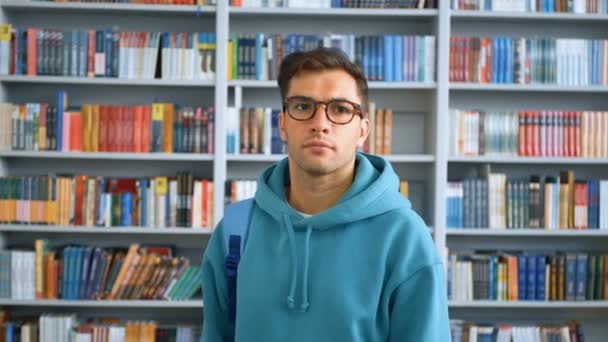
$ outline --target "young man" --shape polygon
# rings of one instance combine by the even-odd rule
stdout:
[[[398,192],[399,180],[388,162],[379,157],[356,152],[368,136],[369,124],[364,108],[367,101],[367,83],[360,69],[338,50],[320,48],[313,51],[294,53],[283,59],[279,75],[283,109],[279,116],[280,136],[287,143],[288,157],[265,170],[259,178],[246,244],[238,269],[236,324],[228,320],[227,287],[222,221],[209,241],[203,260],[204,323],[202,341],[265,341],[367,341],[427,341],[450,342],[450,337],[444,271],[425,223],[411,208],[410,202]]]

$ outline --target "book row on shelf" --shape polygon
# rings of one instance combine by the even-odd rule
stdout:
[[[114,28],[102,30],[77,30],[63,31],[54,29],[28,28],[23,29],[13,28],[11,24],[1,24],[0,32],[0,75],[57,76],[90,77],[107,77],[127,79],[204,80],[213,80],[215,72],[215,33],[207,32],[124,32]]]
[[[253,8],[314,8],[318,9],[339,8],[397,8],[412,9],[435,8],[436,4],[435,0],[312,0],[230,0],[230,6],[236,7]]]
[[[166,227],[207,228],[213,225],[214,185],[213,181],[206,179],[194,179],[191,173],[181,172],[174,177],[162,177],[123,178],[83,175],[18,176],[8,177],[0,177],[0,205],[3,209],[0,213],[0,223],[7,224],[76,226],[99,227],[142,227],[159,228]]]
[[[556,111],[552,110],[532,111],[526,110],[514,111],[499,111],[465,110],[451,109],[450,114],[451,126],[452,156],[507,155],[549,157],[571,157],[604,158],[608,157],[608,111]]]
[[[608,1],[604,0],[575,0],[571,1],[563,0],[494,0],[490,1],[486,0],[471,0],[467,1],[455,0],[451,0],[452,9],[463,10],[474,10],[504,12],[519,12],[542,13],[575,13],[580,14],[603,13],[607,13],[608,9]]]
[[[536,38],[510,37],[471,37],[451,36],[450,41],[449,81],[455,82],[491,83],[510,84],[551,84],[567,86],[608,85],[608,40],[596,39]]]
[[[447,263],[448,285],[448,298],[462,301],[481,300],[504,301],[573,301],[608,300],[608,254],[573,252],[553,252],[546,254],[537,251],[511,252],[491,252],[485,251],[480,253],[450,252]]]
[[[464,342],[468,341],[489,342],[578,342],[584,341],[584,333],[581,325],[574,321],[558,324],[554,323],[550,323],[534,325],[494,324],[487,324],[467,322],[460,320],[451,320],[450,323],[452,342]]]
[[[280,111],[266,107],[252,107],[242,108],[228,107],[226,128],[227,134],[227,153],[235,155],[244,154],[286,154],[286,145],[281,139],[278,126],[278,116]],[[370,122],[370,133],[361,149],[364,152],[383,155],[390,155],[392,151],[393,110],[389,108],[377,108],[376,103],[370,102],[368,106],[368,115]]]
[[[3,309],[0,313],[0,340],[8,342],[53,342],[64,341],[87,342],[134,342],[138,341],[157,342],[192,342],[199,341],[201,332],[200,325],[187,324],[167,325],[162,325],[155,321],[145,321],[123,320],[112,317],[91,318],[79,319],[75,313],[59,314],[42,314],[38,316],[20,316],[12,315]]]
[[[224,202],[226,205],[232,203],[249,198],[254,197],[257,189],[257,180],[246,180],[240,179],[238,180],[232,180],[226,182],[225,195]],[[400,180],[399,190],[402,195],[409,198],[409,182],[405,180]]]
[[[398,82],[406,81],[427,83],[435,81],[435,36],[403,36],[393,35],[359,36],[351,34],[330,34],[324,35],[302,34],[271,34],[258,33],[248,34],[232,35],[228,43],[228,80],[244,79],[263,80],[276,80],[282,57],[297,51],[307,51],[321,46],[339,48],[347,54],[350,59],[360,66],[366,78],[371,81]]]
[[[215,112],[213,107],[193,106],[184,106],[171,103],[156,103],[136,106],[85,104],[78,106],[68,106],[66,93],[59,90],[56,105],[45,103],[30,103],[22,104],[0,103],[0,150],[86,152],[126,152],[203,153],[212,154],[214,145]]]
[[[505,173],[489,173],[486,177],[465,179],[461,181],[449,181],[447,189],[447,228],[485,228],[496,229],[531,228],[551,230],[572,229],[580,230],[595,229],[608,229],[608,180],[575,180],[573,171],[564,171],[555,176],[547,176],[543,179],[538,175],[533,175],[528,179],[508,179]]]
[[[0,281],[0,298],[19,300],[61,299],[68,300],[163,300],[178,301],[190,299],[199,292],[202,274],[199,266],[191,265],[189,258],[175,256],[174,248],[169,246],[142,246],[133,243],[129,248],[103,248],[92,245],[71,245],[59,246],[55,249],[51,248],[48,240],[35,240],[35,250],[18,248],[0,251],[1,276]]]

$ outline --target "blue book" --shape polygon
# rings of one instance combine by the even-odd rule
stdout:
[[[588,183],[588,229],[599,229],[599,180],[589,180]]]
[[[397,82],[403,82],[403,71],[404,57],[403,40],[403,36],[398,35],[393,37],[395,55],[394,62],[394,66],[393,70],[394,72],[393,76],[393,80]]]
[[[56,128],[56,151],[62,151],[62,144],[63,114],[67,107],[67,95],[65,91],[61,90],[57,92],[57,105]]]
[[[383,56],[384,67],[383,69],[384,77],[384,81],[389,82],[394,81],[393,76],[394,76],[395,62],[395,54],[394,49],[395,49],[393,36],[389,35],[385,35],[380,39],[383,39],[383,47],[384,45]]]
[[[497,298],[496,290],[497,278],[497,256],[495,255],[491,255],[489,259],[489,299],[492,300],[496,300]]]
[[[83,247],[82,252],[82,269],[80,278],[76,279],[79,281],[79,285],[78,298],[81,299],[85,299],[87,294],[86,291],[88,284],[89,276],[91,272],[90,268],[93,249],[90,245],[86,247]]]
[[[83,273],[84,261],[85,247],[77,247],[74,254],[74,274],[72,279],[73,283],[72,290],[72,299],[80,299],[80,293],[82,274]]]
[[[79,46],[78,47],[79,56],[79,60],[78,77],[86,77],[87,71],[87,40],[88,42],[87,32],[83,30],[79,30],[78,33]]]
[[[547,257],[544,255],[536,255],[536,272],[537,276],[536,283],[536,300],[543,301],[545,300],[547,279],[546,278],[546,261]]]
[[[574,253],[566,253],[565,288],[565,299],[568,301],[574,301],[576,298],[576,287],[577,255]]]
[[[263,70],[262,65],[266,62],[263,58],[262,52],[263,48],[263,44],[264,38],[262,33],[258,33],[256,34],[255,43],[255,79],[258,80],[262,80],[263,76],[262,72]]]
[[[527,262],[527,256],[522,254],[517,256],[518,288],[518,300],[526,300],[527,292],[527,283],[528,285],[527,276],[527,271],[528,267]]]
[[[121,193],[121,205],[120,222],[120,226],[132,226],[132,218],[133,198],[133,194],[128,192],[123,192],[125,193]],[[171,215],[167,215],[168,217]],[[169,196],[166,197],[169,198]],[[166,212],[169,213],[169,211]]]
[[[71,264],[70,263],[71,251],[72,247],[65,247],[62,252],[62,260],[61,258],[62,266],[62,272],[59,287],[60,285],[60,298],[65,299],[69,299],[68,294],[68,276],[70,269]]]
[[[493,37],[492,40],[492,77],[491,82],[494,83],[499,83],[498,75],[499,73],[499,56],[500,52],[499,51],[498,42],[499,38],[497,37]]]
[[[101,249],[97,247],[92,248],[90,266],[89,271],[87,277],[86,285],[83,292],[82,299],[91,299],[93,292],[95,284],[98,280],[98,275],[100,267],[101,262],[100,258],[101,254]]]
[[[383,37],[381,36],[375,36],[376,47],[377,49],[375,55],[376,59],[375,64],[376,62],[376,80],[379,81],[384,81],[384,77],[383,70],[385,67],[384,55],[384,51],[385,47]]]
[[[23,73],[22,67],[23,63],[22,64],[23,54],[23,41],[22,39],[23,35],[23,31],[19,30],[20,29],[15,29],[15,49],[16,53],[15,66],[15,75],[22,75]]]
[[[583,301],[586,299],[587,277],[587,271],[588,267],[587,263],[588,259],[588,255],[585,253],[579,253],[576,258],[576,264],[577,262],[576,271],[576,292],[575,299],[578,301]]]
[[[537,266],[536,255],[528,255],[524,257],[526,257],[527,265],[527,273],[528,277],[527,282],[527,294],[525,299],[530,300],[536,300],[536,293],[537,289],[536,288],[537,270]]]
[[[105,211],[105,207],[106,205],[104,195],[106,187],[106,181],[105,177],[98,177],[97,183],[97,187],[96,198],[95,200],[97,205],[97,213],[96,226],[104,226],[104,221],[103,219]]]
[[[148,194],[149,180],[146,178],[141,178],[140,181],[141,200],[139,220],[140,220],[139,225],[143,227],[147,227],[148,226],[148,222],[147,203],[148,199],[147,198]]]

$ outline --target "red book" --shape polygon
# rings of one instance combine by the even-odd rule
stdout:
[[[578,181],[575,183],[574,206],[574,224],[576,229],[587,229],[588,225],[588,216],[587,218],[588,205],[587,201],[588,195],[587,183],[584,181]]]
[[[123,147],[122,152],[134,152],[134,116],[133,114],[134,106],[126,106],[124,109],[124,116],[123,114],[124,120],[123,129],[122,134],[123,132]]]
[[[81,152],[82,150],[82,138],[83,134],[82,129],[82,116],[80,112],[71,112],[69,136],[70,142],[70,151]]]
[[[576,151],[576,112],[570,112],[569,115],[569,135],[570,155],[571,157],[575,157],[577,156]]]
[[[527,155],[526,150],[526,112],[524,111],[519,111],[518,114],[518,152],[519,156],[525,156]]]
[[[37,50],[36,52],[37,44],[37,29],[29,28],[27,31],[27,76],[37,76]]]
[[[142,141],[143,110],[143,106],[135,106],[133,110],[133,135],[132,133],[133,139],[133,151],[137,153],[142,152]]]
[[[456,37],[450,37],[450,41],[449,62],[449,78],[450,82],[454,82],[455,80],[455,67],[456,51],[455,47],[456,43]]]
[[[574,156],[579,157],[581,156],[581,122],[582,112],[578,111],[579,112],[574,112]]]
[[[74,220],[73,224],[76,226],[81,226],[83,223],[83,212],[85,187],[86,179],[87,177],[83,175],[79,175],[75,177],[75,197],[74,206],[75,204],[74,213]]]
[[[540,112],[533,112],[533,156],[539,156],[540,154]]]
[[[533,115],[534,117],[533,112],[528,111],[524,112],[524,113],[526,125],[525,123],[525,132],[526,130],[525,139],[526,152],[525,156],[532,156],[534,152],[533,149]]]
[[[150,149],[150,132],[151,126],[150,128],[151,122],[151,105],[146,105],[148,106],[143,106],[142,129],[141,145],[142,149],[140,152],[149,153]]]
[[[108,152],[107,139],[108,111],[108,106],[102,104],[99,109],[99,151],[104,152]]]
[[[87,77],[95,77],[95,53],[96,45],[95,34],[96,34],[95,30],[89,30],[87,33],[87,39],[88,43],[87,48]]]
[[[556,148],[554,156],[559,157],[563,156],[564,144],[563,124],[564,118],[563,112],[558,111],[554,119],[555,125],[554,133],[555,132],[554,136],[556,137],[555,142],[555,148]]]

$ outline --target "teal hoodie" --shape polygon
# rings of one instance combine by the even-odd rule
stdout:
[[[357,152],[354,181],[335,206],[306,219],[287,203],[284,190],[289,181],[287,158],[267,169],[260,176],[248,237],[238,270],[236,327],[228,323],[226,279],[224,271],[225,256],[221,221],[218,225],[207,246],[203,260],[203,281],[204,311],[203,342],[234,341],[240,342],[307,341],[371,342],[382,341],[450,341],[450,336],[444,270],[425,223],[411,208],[410,202],[398,192],[399,181],[390,164],[380,157]]]

